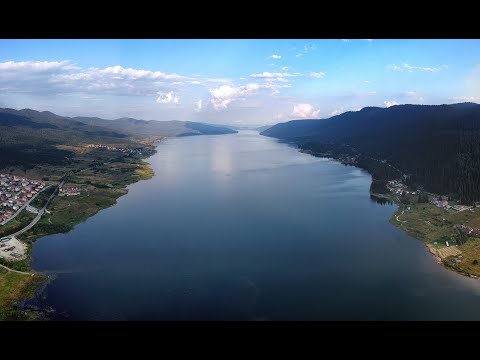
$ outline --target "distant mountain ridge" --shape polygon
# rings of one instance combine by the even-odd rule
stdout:
[[[359,153],[383,160],[409,174],[412,182],[425,185],[431,191],[441,193],[457,192],[466,200],[480,199],[480,155],[476,155],[480,150],[480,105],[473,103],[461,103],[448,105],[398,105],[387,108],[367,107],[355,112],[348,112],[325,119],[295,120],[276,125],[260,133],[297,144],[300,148],[318,153],[330,152],[335,153]]]
[[[114,129],[123,133],[136,136],[181,136],[204,135],[231,134],[238,132],[230,128],[196,122],[173,120],[168,121],[142,120],[130,118],[121,118],[113,120],[108,120],[95,117],[75,117],[73,119],[89,125],[100,126],[105,128]]]
[[[108,120],[97,118],[78,117],[74,118],[59,115],[46,111],[42,112],[30,109],[17,110],[8,108],[0,108],[0,169],[9,166],[31,167],[38,163],[51,164],[58,164],[64,162],[72,154],[63,147],[59,148],[59,145],[75,146],[96,143],[106,144],[139,145],[135,138],[142,138],[150,136],[185,136],[211,134],[223,134],[236,133],[235,130],[199,123],[184,121],[149,121],[126,118],[115,120]]]

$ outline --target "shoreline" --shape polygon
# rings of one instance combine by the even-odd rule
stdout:
[[[438,255],[437,250],[423,239],[413,234],[407,229],[401,227],[403,222],[397,221],[397,216],[402,215],[401,209],[402,205],[397,197],[394,197],[382,194],[372,193],[369,189],[369,195],[373,197],[390,201],[395,204],[397,208],[389,220],[390,224],[398,228],[411,237],[423,243],[435,262],[447,270],[455,272],[457,274],[474,279],[480,279],[480,276],[477,276],[462,269],[456,267],[448,266],[442,258]],[[371,182],[373,182],[373,176],[367,169],[357,166],[353,163],[344,163],[333,154],[321,154],[307,149],[305,150],[300,148],[298,144],[289,142],[284,142],[289,145],[293,145],[301,152],[316,157],[323,158],[334,161],[342,165],[353,166],[368,173],[372,177]]]
[[[26,255],[24,259],[19,261],[9,261],[2,264],[8,268],[7,272],[25,272],[24,277],[28,273],[35,273],[35,281],[32,280],[28,291],[13,299],[13,304],[9,306],[7,313],[15,314],[14,319],[41,320],[49,320],[49,316],[55,313],[55,309],[43,309],[37,306],[38,300],[43,296],[44,292],[50,283],[55,280],[56,275],[40,271],[35,271],[31,266],[32,258],[31,253],[36,242],[46,236],[62,233],[68,233],[76,228],[76,226],[88,220],[103,210],[114,206],[118,203],[118,199],[128,194],[130,185],[136,184],[144,180],[148,180],[153,178],[155,174],[148,160],[157,153],[157,147],[163,141],[161,139],[152,143],[153,150],[150,153],[137,159],[138,166],[132,174],[125,179],[125,183],[108,187],[108,202],[101,203],[89,213],[85,214],[75,219],[73,213],[67,230],[53,228],[37,233],[38,228],[33,227],[23,234],[25,237],[21,240],[27,247]],[[61,201],[66,201],[77,200],[75,197],[61,197]],[[52,210],[49,220],[57,213],[57,210]],[[41,220],[47,221],[48,214],[44,214]],[[89,192],[87,196],[91,196]]]

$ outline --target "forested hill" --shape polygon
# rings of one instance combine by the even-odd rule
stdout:
[[[235,130],[225,127],[195,122],[174,120],[168,121],[141,120],[130,118],[122,118],[114,120],[109,120],[92,117],[77,117],[73,119],[89,125],[100,126],[114,130],[114,129],[130,135],[139,136],[180,136],[203,135],[211,135],[237,133]]]
[[[85,124],[67,117],[60,116],[47,111],[42,112],[29,109],[17,110],[6,108],[0,108],[0,120],[1,136],[3,143],[18,142],[26,141],[32,144],[39,142],[54,142],[58,140],[75,142],[87,137],[127,138],[127,135],[118,131],[99,126]]]
[[[367,157],[383,160],[411,176],[409,181],[418,185],[423,185],[431,191],[444,194],[456,193],[466,202],[480,199],[480,105],[472,103],[462,103],[449,105],[399,105],[386,108],[368,107],[356,112],[347,112],[327,119],[315,120],[297,120],[275,125],[260,134],[296,143],[303,149],[319,153],[329,152],[356,155],[363,163]],[[391,172],[371,171],[376,178],[393,176]]]
[[[81,146],[92,143],[127,146],[137,146],[139,138],[154,136],[186,136],[191,135],[235,133],[235,130],[194,122],[169,121],[165,122],[155,121],[147,121],[132,119],[107,120],[96,118],[73,118],[61,116],[47,111],[42,112],[29,109],[18,110],[6,108],[0,108],[0,170],[9,166],[14,167],[30,168],[38,164],[49,164],[56,165],[64,163],[73,154],[64,146]]]

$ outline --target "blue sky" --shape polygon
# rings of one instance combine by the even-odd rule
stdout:
[[[388,106],[407,103],[420,104],[437,104],[469,101],[480,102],[480,40],[388,40],[384,39],[280,40],[133,40],[0,40],[0,107],[43,109],[67,116],[96,116],[111,119],[125,116],[153,120],[186,120],[235,125],[256,125],[271,124],[291,119],[324,118],[346,111],[359,109],[366,106]]]

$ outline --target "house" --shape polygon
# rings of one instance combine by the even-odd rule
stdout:
[[[59,196],[72,196],[79,195],[80,193],[80,189],[77,187],[72,187],[70,188],[60,188],[59,191]]]

